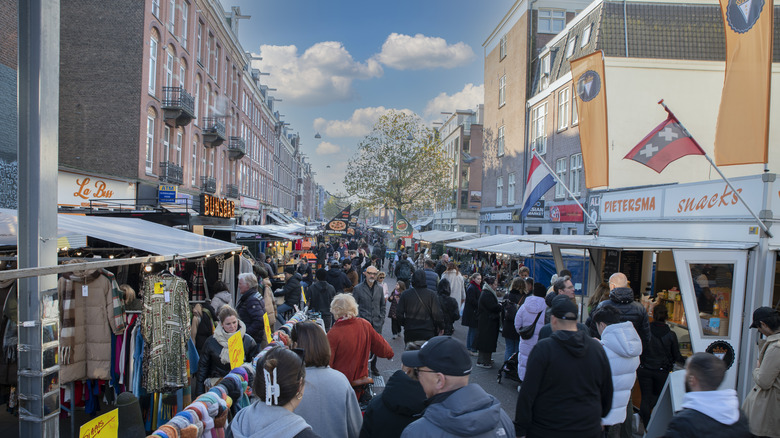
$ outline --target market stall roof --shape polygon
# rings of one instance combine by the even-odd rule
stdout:
[[[393,228],[389,225],[375,225],[370,228],[372,228],[384,231],[391,231],[392,229]]]
[[[523,257],[529,257],[535,254],[543,254],[552,252],[550,245],[539,243],[518,241],[511,242],[480,248],[480,251]],[[563,248],[561,251],[562,254],[566,255],[583,256],[583,249]]]
[[[481,237],[460,242],[451,243],[447,243],[446,246],[460,249],[485,251],[483,248],[511,242],[519,240],[520,236],[516,235],[500,234],[490,235]]]
[[[58,214],[58,229],[73,233],[80,234],[158,255],[178,255],[182,257],[198,257],[204,255],[240,251],[242,247],[238,245],[140,219],[98,216],[86,216],[62,214]]]
[[[18,245],[17,237],[18,235],[18,219],[16,210],[8,209],[0,209],[0,247],[14,247]],[[87,243],[85,235],[74,233],[58,228],[57,236],[58,238],[57,247],[71,247],[76,248],[81,247],[85,247]]]
[[[421,219],[413,223],[412,222],[412,226],[415,230],[419,230],[422,227],[429,225],[433,220],[433,218],[431,217],[428,217]]]
[[[661,250],[684,249],[732,249],[741,250],[753,248],[757,244],[753,242],[732,242],[677,239],[663,239],[583,235],[523,235],[516,236],[519,240],[554,245],[571,248],[604,248],[630,250]]]
[[[415,235],[415,239],[432,243],[436,243],[469,239],[479,235],[475,233],[459,232],[436,230],[432,230],[430,231],[420,232]]]
[[[290,240],[295,240],[301,238],[298,236],[290,235],[290,234],[282,232],[270,225],[243,225],[225,226],[205,225],[204,229],[210,230],[234,232],[248,234],[265,234],[274,237]]]

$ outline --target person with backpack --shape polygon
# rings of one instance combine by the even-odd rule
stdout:
[[[456,299],[451,297],[450,284],[446,278],[439,281],[437,287],[438,299],[443,312],[444,324],[443,334],[446,336],[451,336],[454,332],[454,321],[457,321],[460,317],[459,308],[459,304]]]
[[[546,290],[545,285],[535,282],[532,295],[528,296],[518,310],[515,316],[514,325],[515,330],[518,332],[522,329],[533,325],[534,327],[532,336],[528,339],[519,339],[518,354],[518,377],[521,381],[524,379],[527,367],[528,359],[532,350],[538,341],[539,332],[544,324],[544,314],[547,308],[545,300]]]
[[[414,265],[408,260],[408,256],[405,252],[401,252],[400,256],[400,260],[396,264],[395,271],[394,273],[398,281],[403,281],[406,285],[411,284],[410,280],[415,270]]]
[[[501,315],[502,313],[502,335],[505,340],[505,353],[504,362],[508,361],[512,355],[518,352],[519,342],[520,338],[514,324],[515,317],[520,305],[520,301],[525,297],[525,280],[517,276],[512,282],[509,291],[505,296],[502,302]]]

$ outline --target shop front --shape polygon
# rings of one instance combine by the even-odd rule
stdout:
[[[80,208],[115,207],[122,203],[134,205],[136,196],[136,183],[129,181],[89,174],[60,170],[58,174],[58,207]]]
[[[520,223],[520,210],[516,209],[500,210],[486,212],[484,211],[480,213],[480,218],[479,231],[485,234],[519,234],[523,232]]]

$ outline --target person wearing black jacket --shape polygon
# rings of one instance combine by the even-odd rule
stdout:
[[[405,367],[405,369],[396,371],[388,380],[383,391],[372,399],[365,413],[359,438],[400,438],[403,429],[418,418],[425,408],[426,396],[421,384],[407,375],[407,371],[411,374],[413,370]]]
[[[621,313],[621,322],[630,321],[639,335],[643,345],[643,350],[647,349],[650,338],[649,318],[646,310],[640,303],[635,301],[633,290],[628,285],[627,277],[622,273],[618,272],[609,277],[610,299],[599,303],[599,308],[605,305],[611,305],[619,309]]]
[[[479,298],[482,291],[481,285],[482,277],[477,271],[470,277],[468,286],[466,288],[466,296],[464,304],[463,315],[461,322],[462,325],[468,327],[468,331],[466,343],[466,347],[473,356],[477,355],[476,340],[478,336],[478,320],[477,315]]]
[[[352,288],[352,283],[341,268],[340,262],[335,261],[337,262],[333,262],[330,268],[327,272],[326,280],[335,290],[337,294],[344,292],[348,288]]]
[[[246,326],[246,334],[252,337],[257,344],[263,344],[263,340],[265,336],[263,316],[266,312],[263,297],[257,290],[258,281],[256,276],[252,273],[243,273],[238,275],[238,289],[241,296],[237,299],[236,310],[240,319]]]
[[[478,303],[478,334],[476,343],[476,347],[478,354],[477,366],[484,368],[490,368],[493,366],[492,353],[497,350],[497,340],[501,323],[500,319],[501,307],[498,302],[496,290],[497,286],[497,281],[496,277],[487,276],[485,279]]]
[[[454,332],[454,321],[456,321],[460,318],[459,305],[455,298],[450,297],[451,293],[450,284],[448,280],[443,278],[438,282],[437,289],[438,297],[443,313],[444,325],[443,334],[446,336],[451,336]]]
[[[305,257],[301,257],[297,266],[297,272],[301,277],[301,285],[305,288],[312,284],[313,280],[312,270],[311,266],[308,261]]]
[[[331,328],[333,320],[330,310],[330,304],[336,293],[335,289],[326,280],[328,272],[324,269],[318,269],[315,274],[316,281],[308,288],[308,294],[309,307],[315,311],[321,314],[325,327],[326,332]]]
[[[529,355],[526,374],[518,396],[515,421],[515,433],[517,437],[571,438],[596,438],[602,436],[601,418],[611,412],[613,388],[610,364],[601,343],[576,328],[577,306],[568,299],[554,300],[551,321],[554,331],[551,337],[538,342]]]
[[[419,270],[412,275],[412,287],[402,293],[396,310],[396,318],[404,328],[404,343],[422,340],[427,340],[437,335],[444,325],[442,312],[435,292],[427,288],[425,271]]]
[[[504,363],[515,353],[519,352],[519,341],[520,337],[516,329],[514,324],[516,313],[520,306],[520,302],[525,296],[526,281],[518,276],[512,281],[509,292],[505,296],[502,305],[502,336],[504,337],[506,345]]]
[[[284,296],[284,303],[277,307],[277,318],[283,326],[286,322],[285,317],[285,313],[294,309],[295,306],[300,306],[301,298],[301,276],[296,271],[296,267],[292,265],[284,267],[285,285],[281,291],[274,292],[274,296]]]
[[[677,336],[666,323],[668,316],[668,310],[662,303],[653,307],[653,321],[650,325],[651,338],[647,348],[640,357],[640,365],[637,371],[637,377],[640,387],[642,396],[639,414],[645,426],[647,428],[652,410],[656,404],[667,378],[672,371],[675,363],[683,363],[684,361],[680,353]]]

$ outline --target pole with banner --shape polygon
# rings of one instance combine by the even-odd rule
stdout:
[[[563,181],[559,178],[548,164],[544,160],[538,153],[534,147],[532,153],[547,169],[557,182],[557,183],[561,185],[572,198],[577,205],[583,212],[586,217],[587,217],[589,222],[596,223],[594,219],[590,215],[588,212],[577,199],[577,198],[570,190]]]

